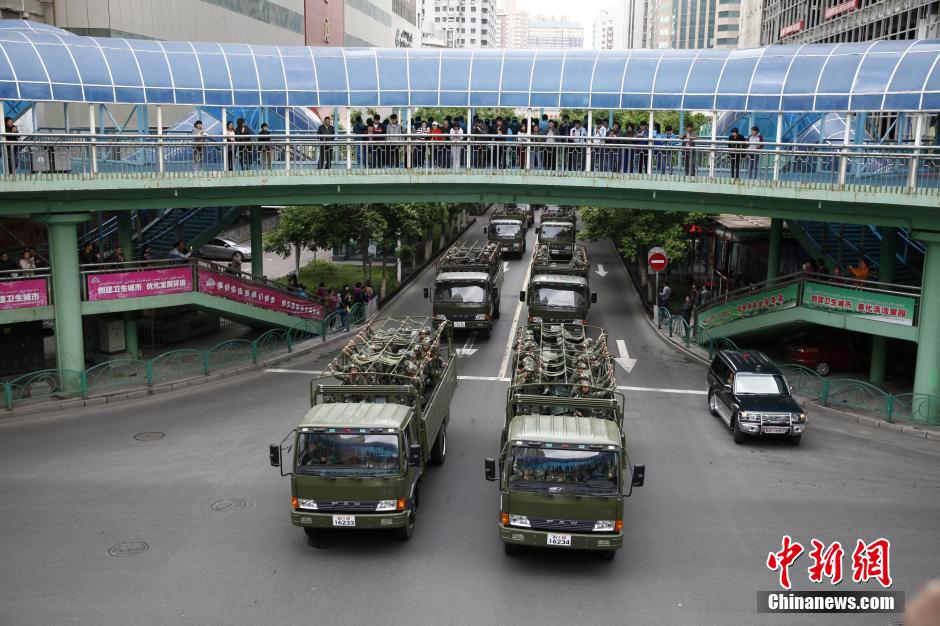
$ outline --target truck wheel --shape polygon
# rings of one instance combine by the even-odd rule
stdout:
[[[415,520],[415,512],[413,508],[406,521],[405,526],[396,529],[396,534],[401,541],[409,541],[413,535]]]
[[[492,317],[495,319],[499,319],[500,317],[500,304],[498,298],[492,313]]]
[[[746,434],[740,430],[738,421],[737,416],[734,416],[733,427],[733,439],[736,444],[743,444],[746,439]]]
[[[615,556],[616,556],[617,552],[616,550],[607,550],[599,552],[603,561],[610,561],[614,560]]]
[[[796,435],[794,436],[790,436],[788,439],[789,444],[794,446],[798,446],[800,444],[801,440],[801,435]]]
[[[519,552],[519,546],[515,544],[504,542],[504,551],[507,556],[516,556]]]
[[[431,451],[431,462],[435,465],[442,465],[446,458],[446,425],[443,425],[440,432]]]

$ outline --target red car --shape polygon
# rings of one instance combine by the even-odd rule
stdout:
[[[798,334],[786,340],[785,349],[786,360],[815,370],[818,374],[825,376],[832,370],[859,370],[869,367],[871,347],[870,338],[834,330],[818,331],[813,330]]]

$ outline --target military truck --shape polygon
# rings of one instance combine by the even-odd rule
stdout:
[[[495,321],[500,315],[500,296],[504,278],[500,243],[461,242],[456,243],[447,250],[439,263],[432,291],[428,288],[424,288],[424,296],[431,299],[434,318],[450,320],[455,329],[478,329],[486,339],[490,337]]]
[[[526,243],[527,217],[524,211],[512,205],[512,207],[503,206],[494,210],[490,217],[489,225],[484,228],[484,233],[487,234],[488,241],[499,243],[504,254],[515,253],[521,258],[526,250]]]
[[[540,244],[533,255],[529,282],[525,291],[520,291],[520,300],[528,304],[528,323],[570,322],[574,321],[586,324],[590,304],[597,302],[597,293],[590,291],[589,280],[590,267],[584,246],[576,245],[570,259],[563,261],[552,256],[547,244]]]
[[[541,324],[519,328],[513,351],[513,377],[507,397],[505,422],[498,456],[485,459],[485,477],[491,481],[498,481],[500,494],[499,534],[507,554],[514,555],[521,546],[529,546],[600,551],[604,558],[612,559],[623,544],[623,498],[645,482],[645,466],[631,463],[623,430],[623,395],[616,390],[615,366],[608,349],[606,330],[594,327],[571,324],[557,325]]]
[[[445,320],[405,317],[370,323],[351,340],[323,372],[310,383],[310,409],[292,432],[269,449],[270,463],[291,477],[291,522],[313,537],[322,529],[393,529],[402,540],[410,539],[414,529],[421,479],[429,464],[441,465],[446,459],[450,402],[457,384],[456,358],[452,350],[450,323]]]
[[[544,215],[537,231],[539,245],[547,245],[551,258],[570,259],[573,254],[577,231],[575,220],[559,219],[545,220]]]
[[[569,221],[575,224],[576,220],[576,211],[574,207],[569,206],[545,205],[542,209],[540,220],[541,222],[557,220],[558,221]]]

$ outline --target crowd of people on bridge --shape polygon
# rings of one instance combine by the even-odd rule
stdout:
[[[353,117],[350,128],[354,146],[350,158],[357,167],[367,169],[412,167],[442,169],[476,168],[553,170],[697,175],[705,144],[691,121],[682,128],[642,121],[637,124],[597,120],[589,130],[587,120],[568,116],[520,118],[514,116],[490,118],[473,117],[469,124],[463,116],[447,116],[442,119],[415,117],[408,129],[394,113],[384,118],[378,114]],[[243,117],[227,123],[223,133],[225,167],[229,170],[272,169],[276,159],[285,157],[272,143],[271,131],[265,122],[257,132],[248,126]],[[758,178],[764,138],[755,125],[745,137],[734,127],[724,145],[717,145],[722,159],[729,164],[731,178],[739,178],[744,164],[749,178]],[[330,169],[337,159],[345,160],[347,153],[337,145],[337,129],[327,115],[315,134],[319,144],[312,154],[301,150],[301,140],[292,150],[294,160],[315,160],[318,169]],[[200,119],[193,124],[192,160],[194,169],[203,169],[206,159],[206,147],[202,142],[209,138]]]

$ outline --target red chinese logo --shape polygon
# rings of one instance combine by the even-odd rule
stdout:
[[[856,583],[863,583],[873,579],[887,589],[892,585],[889,560],[890,548],[890,541],[884,538],[879,538],[869,543],[859,538],[852,554],[852,580]],[[812,563],[807,569],[810,582],[820,584],[827,578],[832,585],[838,585],[843,579],[843,559],[846,553],[841,543],[836,541],[829,545],[814,537],[811,541],[812,549],[807,553]],[[795,563],[804,552],[804,546],[787,535],[783,535],[781,551],[769,553],[766,562],[768,569],[779,572],[779,585],[785,589],[791,589],[791,581],[788,568]]]
[[[884,538],[880,538],[867,544],[859,538],[852,555],[853,581],[859,583],[874,579],[887,589],[892,584],[889,561],[890,541]]]
[[[787,590],[791,588],[789,573],[789,566],[794,563],[804,550],[803,546],[797,542],[793,542],[789,535],[783,535],[782,548],[779,552],[772,552],[768,554],[766,565],[770,570],[774,571],[779,570],[779,585]]]
[[[815,538],[811,540],[813,548],[808,554],[814,563],[808,569],[810,582],[821,583],[824,577],[830,579],[831,584],[836,585],[840,583],[843,577],[842,566],[842,559],[845,553],[839,541],[835,541],[827,548],[824,543]]]

